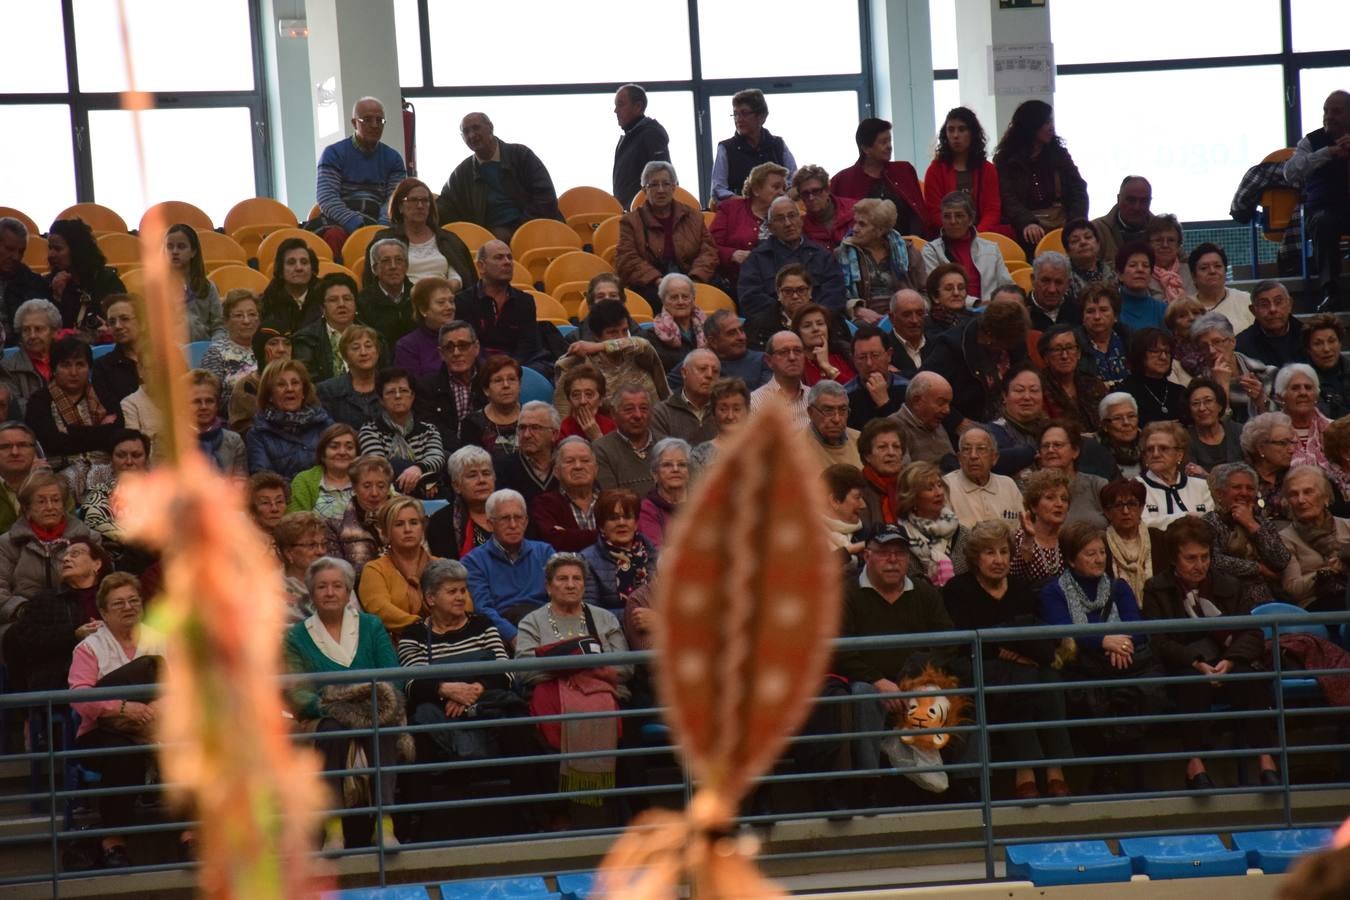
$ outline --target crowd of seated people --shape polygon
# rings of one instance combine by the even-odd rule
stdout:
[[[1248,294],[1229,286],[1225,250],[1211,243],[1188,248],[1176,218],[1152,213],[1149,181],[1130,175],[1107,215],[1089,220],[1086,190],[1045,103],[1025,102],[988,159],[984,129],[968,108],[948,113],[922,187],[911,164],[891,160],[891,124],[871,118],[857,128],[858,163],[835,175],[794,161],[782,140],[763,129],[764,97],[737,94],[737,136],[719,146],[712,225],[675,199],[676,172],[665,158],[623,162],[646,200],[622,220],[614,273],[593,277],[578,332],[562,345],[514,281],[511,245],[490,239],[472,254],[437,222],[480,215],[499,237],[558,207],[546,170],[527,147],[498,142],[486,115],[470,114],[461,127],[471,151],[438,198],[375,149],[384,112],[363,99],[353,147],[326,155],[326,226],[386,224],[363,263],[364,291],[346,274],[323,275],[304,240],[282,241],[262,295],[205,284],[193,229],[169,228],[164,249],[182,283],[190,335],[212,344],[188,380],[200,448],[222,472],[246,482],[247,515],[271,543],[286,587],[286,664],[302,674],[648,647],[657,563],[692,490],[759,405],[782,400],[814,452],[831,503],[825,529],[844,561],[845,636],[1119,622],[1106,636],[984,644],[986,684],[1064,683],[1065,691],[998,694],[988,721],[1041,723],[1009,739],[1016,798],[1065,797],[1088,786],[1054,760],[1127,752],[1150,734],[1146,725],[1065,729],[1064,718],[1180,712],[1188,787],[1213,788],[1204,760],[1214,735],[1187,716],[1218,702],[1259,713],[1270,704],[1264,682],[1134,686],[1131,676],[1260,672],[1268,662],[1259,629],[1136,633],[1131,622],[1244,614],[1272,598],[1312,610],[1345,610],[1350,557],[1350,377],[1335,316],[1299,321],[1283,284],[1263,280]],[[13,344],[0,367],[0,644],[14,687],[83,687],[138,676],[161,647],[139,617],[159,578],[156,558],[126,541],[118,525],[118,479],[159,464],[144,385],[154,376],[138,298],[126,294],[80,222],[52,225],[50,277],[29,279],[0,256],[4,316]],[[403,673],[374,699],[330,686],[290,692],[297,727],[313,731],[328,772],[375,748],[324,734],[360,726],[374,703],[398,706],[411,724],[618,709],[650,694],[643,676],[621,666],[434,681]],[[513,782],[579,794],[544,814],[550,824],[618,812],[588,793],[621,783],[626,767],[603,754],[634,738],[613,723],[419,733],[417,756],[450,761],[591,750],[548,771],[507,767]],[[897,684],[924,664],[970,679],[970,659],[936,650],[841,653],[831,670],[861,703],[851,726],[864,733],[895,722]],[[80,746],[120,747],[145,737],[155,705],[78,704]],[[1320,186],[1346,167],[1345,121],[1329,115],[1299,171]],[[326,846],[374,840],[396,848],[394,823],[330,819]],[[1021,243],[1032,263],[1031,291],[1016,286],[992,231]],[[732,289],[739,311],[702,309],[696,292],[706,282]],[[850,737],[855,767],[878,769],[880,740]],[[656,321],[639,328],[626,305],[626,288],[650,299]],[[1269,747],[1268,715],[1242,724],[1248,746]],[[110,798],[102,808],[106,828],[129,825],[127,807]],[[419,781],[390,779],[364,788],[407,798]],[[127,865],[126,840],[104,839],[105,864]],[[119,761],[104,769],[110,785],[145,773]],[[363,806],[347,779],[329,776],[344,806]],[[1290,776],[1261,755],[1261,784],[1278,785]],[[1095,790],[1120,785],[1116,766],[1092,770]],[[647,121],[623,88],[625,130]],[[1114,679],[1119,688],[1074,689],[1073,681]],[[1059,228],[1064,252],[1036,247]],[[391,739],[382,759],[411,753]],[[19,223],[0,219],[0,245]],[[116,345],[96,362],[91,343]]]

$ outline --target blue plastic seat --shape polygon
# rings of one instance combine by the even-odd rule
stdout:
[[[560,898],[559,893],[549,890],[543,878],[538,876],[529,877],[507,877],[443,883],[440,887],[442,900],[515,900],[520,897],[524,900],[534,900],[534,898]]]
[[[321,896],[321,900],[429,900],[429,894],[425,886],[419,885],[393,885],[382,888],[355,888],[338,891],[332,891],[324,892]]]
[[[557,327],[564,338],[570,340],[577,334],[578,328],[574,325],[557,325]]]
[[[429,517],[438,511],[448,506],[449,501],[444,499],[429,499],[421,501],[422,503],[425,515]]]
[[[1316,678],[1300,677],[1282,677],[1281,683],[1286,699],[1317,699],[1322,697],[1322,690]],[[1305,616],[1310,614],[1304,609],[1296,605],[1277,601],[1271,601],[1252,608],[1251,615],[1276,615]],[[1292,633],[1306,633],[1329,640],[1328,628],[1320,623],[1282,624],[1280,628],[1281,634]],[[1273,639],[1274,626],[1267,626],[1263,628],[1263,636],[1269,641]]]
[[[1267,874],[1282,874],[1301,856],[1321,850],[1329,846],[1333,836],[1332,829],[1286,829],[1269,831],[1233,833],[1232,838],[1234,847],[1246,853],[1248,866],[1262,870]]]
[[[1069,841],[1049,843],[1009,845],[1005,850],[1006,874],[1009,879],[1030,881],[1037,886],[1048,886],[1130,881],[1132,873],[1131,863],[1128,858],[1114,855],[1104,841]]]
[[[210,345],[210,341],[198,341],[189,343],[185,347],[188,363],[190,368],[198,368],[205,353]]]
[[[588,872],[559,875],[556,878],[558,889],[563,900],[587,900],[594,888],[596,872]]]
[[[117,346],[114,344],[96,344],[91,347],[91,351],[93,359],[97,359],[111,352]]]
[[[533,401],[553,402],[553,386],[545,376],[529,367],[523,367],[521,389],[519,399],[520,404]]]
[[[1169,879],[1234,875],[1245,875],[1247,868],[1247,854],[1240,850],[1228,850],[1215,834],[1120,839],[1120,849],[1130,859],[1134,872],[1155,879]]]

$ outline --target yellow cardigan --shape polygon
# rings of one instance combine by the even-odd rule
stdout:
[[[421,619],[425,614],[420,586],[412,584],[396,567],[387,553],[371,561],[363,568],[358,591],[358,597],[365,611],[379,617],[390,632],[394,633]],[[420,554],[417,567],[418,578],[434,558],[423,548]]]

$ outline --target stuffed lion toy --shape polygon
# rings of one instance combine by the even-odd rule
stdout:
[[[932,729],[961,724],[968,720],[969,698],[963,695],[936,695],[932,696],[906,698],[904,718],[898,723],[901,741],[934,752],[942,750],[949,745],[953,737],[951,733],[939,732],[911,735],[903,733],[912,729]],[[959,679],[926,664],[919,674],[901,681],[899,687],[901,691],[930,691],[959,688]]]

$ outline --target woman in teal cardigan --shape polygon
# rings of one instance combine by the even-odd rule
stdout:
[[[288,512],[313,511],[326,520],[340,520],[352,502],[353,488],[349,470],[358,455],[358,432],[345,422],[328,426],[321,434],[316,449],[316,465],[300,472],[292,479],[290,499],[287,508]]]
[[[311,674],[382,668],[398,668],[400,664],[382,621],[351,606],[355,576],[351,565],[338,558],[322,557],[309,566],[306,581],[316,613],[291,627],[285,635],[284,652],[288,672]],[[369,738],[324,738],[324,733],[371,727],[370,685],[358,683],[323,686],[299,685],[288,689],[288,699],[301,729],[318,733],[315,743],[323,758],[324,772],[373,766],[374,755]],[[406,725],[402,681],[376,684],[381,726]],[[374,795],[367,790],[365,777],[329,776],[343,807],[374,805]],[[412,759],[410,735],[381,733],[379,752],[383,766]],[[332,815],[325,824],[325,851],[345,848],[342,817]],[[386,815],[375,827],[373,839],[393,851],[398,847],[391,817]],[[396,774],[382,768],[378,778],[382,804],[394,803]]]

